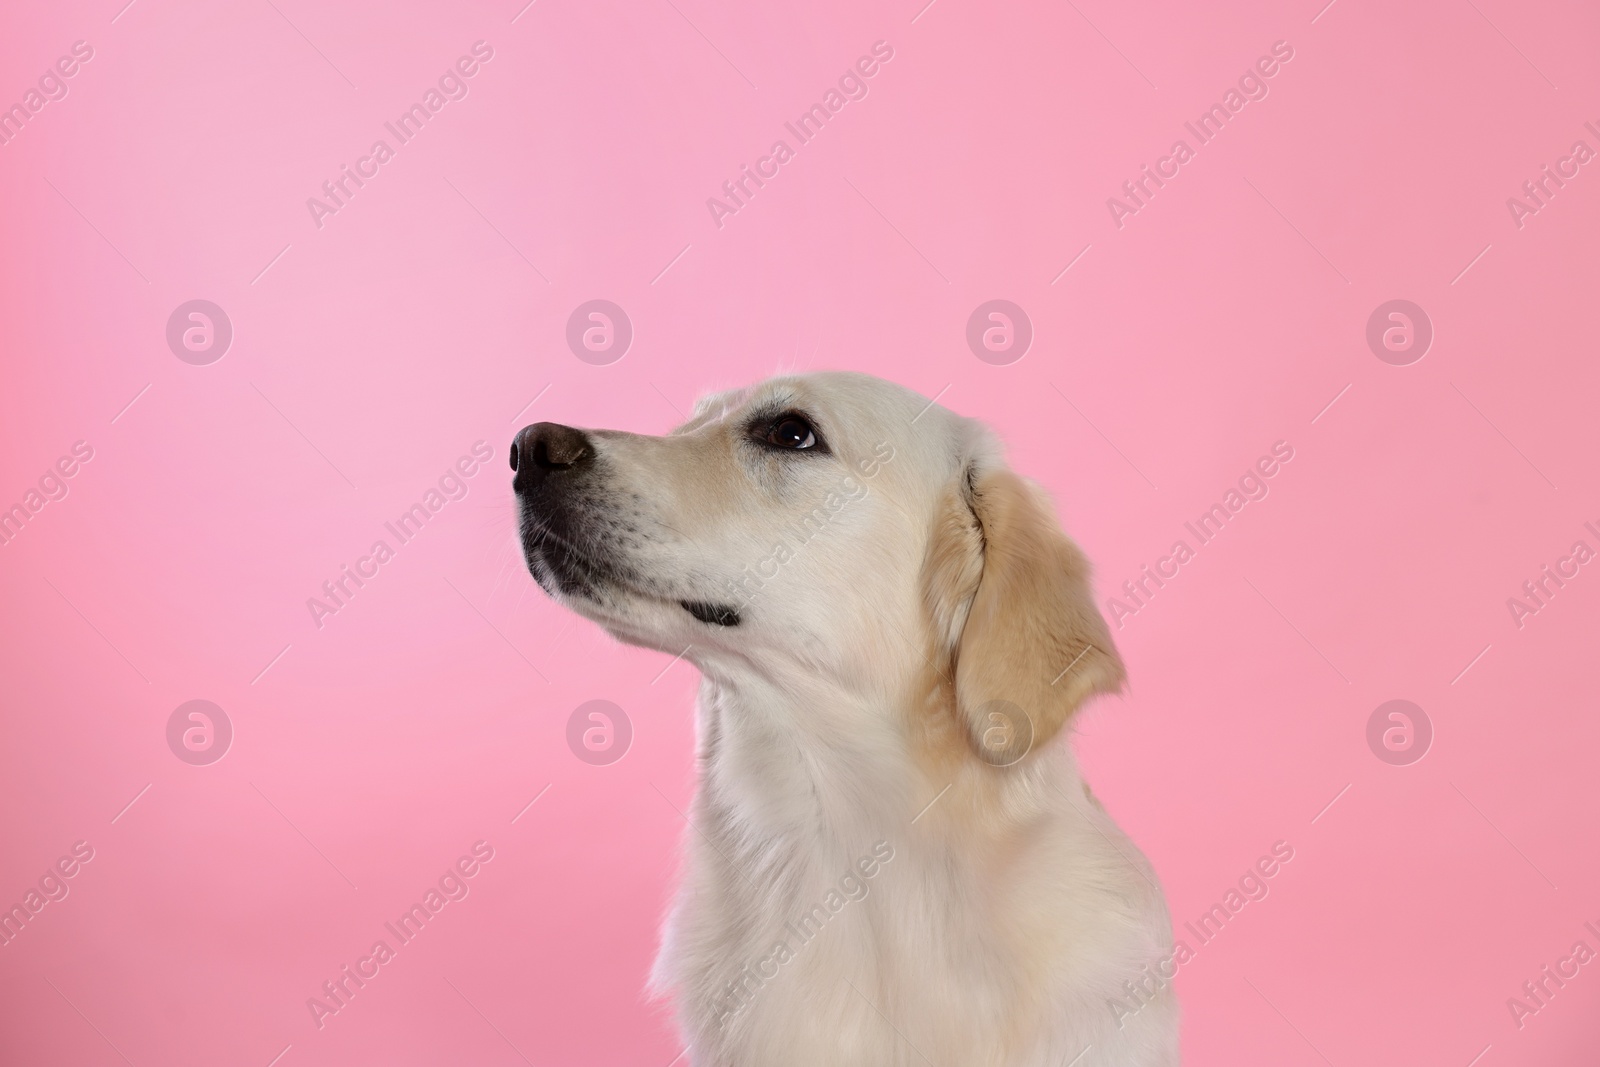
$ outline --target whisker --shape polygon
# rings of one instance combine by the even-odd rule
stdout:
[[[501,552],[501,563],[486,600],[486,606],[491,603],[503,580],[507,569],[512,559],[511,551],[508,546],[502,545]]]

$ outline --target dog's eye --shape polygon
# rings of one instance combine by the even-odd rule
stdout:
[[[782,416],[775,421],[766,432],[764,439],[770,445],[781,448],[795,450],[806,450],[816,448],[818,444],[818,438],[813,427],[803,417],[790,414]]]

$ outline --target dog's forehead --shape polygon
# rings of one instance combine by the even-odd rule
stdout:
[[[700,397],[696,402],[689,420],[675,429],[674,433],[683,433],[712,422],[721,421],[741,405],[750,392],[750,388],[737,388],[708,393]]]
[[[833,431],[902,435],[910,428],[925,423],[927,429],[935,429],[947,421],[959,421],[958,417],[932,403],[929,399],[891,381],[858,372],[838,371],[773,377],[746,387],[710,393],[698,400],[691,419],[676,432],[684,432],[746,412],[792,407],[829,423]]]

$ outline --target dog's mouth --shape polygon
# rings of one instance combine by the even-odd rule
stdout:
[[[525,522],[523,533],[524,553],[533,577],[546,592],[588,602],[603,609],[610,602],[607,592],[620,592],[659,602],[674,603],[700,622],[714,626],[728,628],[739,626],[743,620],[739,611],[731,605],[711,601],[673,597],[614,561],[581,550],[567,537],[549,525],[530,520]]]
[[[726,605],[697,601],[680,600],[679,604],[691,615],[701,622],[722,627],[736,627],[743,621],[738,611]]]

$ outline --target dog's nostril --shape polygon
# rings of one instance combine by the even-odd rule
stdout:
[[[578,465],[593,455],[588,439],[581,431],[560,424],[542,423],[533,427],[531,460],[536,466],[547,469],[560,470]]]
[[[560,424],[546,422],[526,426],[517,434],[510,451],[511,468],[517,473],[512,486],[518,492],[534,488],[551,475],[572,471],[590,464],[595,459],[595,451],[588,437],[583,431]]]

